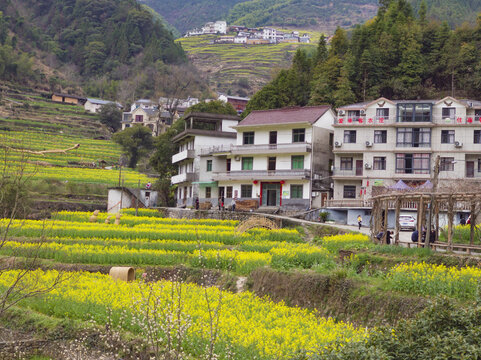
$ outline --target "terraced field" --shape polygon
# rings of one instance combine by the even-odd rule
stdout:
[[[273,73],[278,69],[289,67],[295,51],[300,47],[315,48],[321,33],[309,32],[311,36],[311,44],[299,44],[286,43],[263,45],[225,44],[212,44],[216,36],[210,35],[198,36],[178,39],[191,60],[203,72],[208,74],[208,78],[212,87],[225,92],[229,89],[235,88],[240,79],[247,78],[250,86],[249,95],[263,87],[271,78]]]

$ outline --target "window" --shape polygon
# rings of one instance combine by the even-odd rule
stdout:
[[[413,174],[430,174],[430,154],[396,154],[396,173]]]
[[[374,133],[374,143],[387,143],[387,130],[375,130]]]
[[[456,108],[450,107],[445,107],[447,108],[442,108],[442,118],[445,119],[449,119],[454,121],[456,117]]]
[[[379,108],[377,109],[376,110],[376,119],[382,119],[380,118],[387,119],[389,118],[389,108]]]
[[[355,199],[356,197],[356,186],[349,185],[345,185],[343,190],[343,198],[351,199]]]
[[[477,144],[481,144],[481,130],[474,130],[474,143]]]
[[[277,131],[270,131],[269,134],[269,144],[277,144]]]
[[[356,143],[356,131],[354,130],[345,130],[344,133],[344,142],[347,143]]]
[[[291,199],[298,198],[303,198],[303,185],[291,185],[290,188],[291,195]]]
[[[455,130],[442,130],[441,133],[441,143],[444,144],[454,144],[455,138]]]
[[[302,155],[291,156],[291,169],[304,169],[304,156]]]
[[[241,197],[244,198],[252,198],[252,185],[241,185]]]
[[[373,169],[376,170],[386,170],[386,157],[374,157],[373,160]]]
[[[244,132],[243,135],[243,144],[246,145],[253,145],[254,143],[254,132]]]
[[[360,110],[349,110],[348,113],[348,118],[358,119],[360,116]]]
[[[334,143],[334,135],[335,134],[331,133],[329,135],[329,145],[332,147]]]
[[[398,128],[397,131],[397,147],[429,147],[431,144],[431,128]]]
[[[440,164],[439,171],[454,171],[454,157],[441,157],[440,160]]]
[[[242,170],[253,170],[253,157],[243,157],[242,160]]]
[[[268,170],[271,171],[276,170],[276,157],[269,157],[268,160]]]
[[[208,198],[206,199],[211,198],[211,187],[206,187],[205,190],[205,197]]]
[[[421,103],[417,104],[411,104],[405,103],[407,104],[398,104],[397,107],[398,111],[398,115],[397,122],[431,122],[432,104],[425,104]]]
[[[343,170],[352,170],[353,168],[353,161],[352,157],[341,157],[340,169]]]
[[[226,198],[232,198],[233,191],[233,187],[231,186],[227,186],[226,189]]]
[[[292,134],[293,134],[293,138],[292,142],[294,143],[305,142],[305,129],[293,129]]]
[[[229,158],[227,159],[226,160],[226,171],[229,172],[231,171],[231,159]]]
[[[212,171],[212,160],[207,160],[206,163],[206,171],[208,172]]]
[[[143,122],[143,115],[136,115],[135,118],[135,122]]]

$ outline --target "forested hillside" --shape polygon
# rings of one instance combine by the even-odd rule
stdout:
[[[133,96],[152,96],[160,82],[158,78],[169,72],[171,66],[185,63],[187,58],[180,44],[176,44],[171,33],[147,10],[134,0],[0,0],[0,46],[0,79],[13,81],[36,82],[47,86],[52,90],[60,90],[79,85],[85,89],[88,95],[120,100]]]
[[[248,110],[274,108],[292,105],[311,105],[328,103],[337,106],[384,96],[388,98],[399,99],[434,98],[452,94],[457,97],[479,98],[481,91],[481,22],[474,26],[462,26],[452,31],[446,23],[429,22],[426,18],[426,6],[422,6],[419,12],[419,18],[415,16],[411,5],[405,0],[393,0],[381,6],[375,19],[355,28],[349,40],[345,30],[339,28],[332,39],[330,49],[327,48],[325,40],[321,38],[316,56],[309,56],[301,51],[297,53],[290,69],[280,71],[273,81],[255,95],[248,105]]]
[[[176,27],[181,34],[183,34],[190,29],[203,26],[205,23],[210,21],[225,20],[231,8],[238,3],[246,0],[138,0],[152,8],[164,17],[168,22]]]
[[[336,1],[326,0],[188,0],[138,0],[153,8],[182,33],[190,29],[201,26],[207,21],[227,20],[229,24],[237,24],[249,26],[288,26],[313,29],[332,32],[337,26],[348,27],[362,23],[375,16],[379,3],[387,4],[390,0],[340,0]],[[474,24],[478,14],[481,10],[481,1],[475,0],[425,0],[427,7],[427,17],[441,21],[446,21],[453,27],[467,21]],[[409,0],[415,12],[419,10],[422,0]]]

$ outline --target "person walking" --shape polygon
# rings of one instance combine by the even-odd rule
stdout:
[[[357,218],[359,230],[361,229],[362,222],[362,218],[360,214],[359,214]]]
[[[236,198],[233,198],[232,203],[232,211],[235,211],[236,205]]]
[[[198,210],[199,210],[199,204],[200,206],[199,202],[199,198],[197,197],[196,197],[195,202],[195,209]]]

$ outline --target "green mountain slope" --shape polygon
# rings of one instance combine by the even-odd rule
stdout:
[[[128,87],[121,83],[136,78],[144,79],[153,79],[156,74],[172,64],[184,63],[186,59],[185,53],[179,45],[175,43],[172,35],[153,14],[133,0],[0,0],[0,39],[0,79],[32,83],[49,84],[51,90],[66,87],[70,84],[79,85],[87,89],[88,95],[118,98],[119,89]],[[137,85],[137,96],[155,91],[147,83],[144,89]]]
[[[179,32],[183,34],[188,30],[199,27],[210,21],[225,20],[231,8],[238,3],[246,0],[138,0],[152,8],[164,17],[170,24],[174,25]]]
[[[237,24],[249,26],[287,26],[300,27],[332,32],[337,26],[348,27],[359,23],[363,23],[375,15],[379,4],[379,0],[247,0],[152,0],[138,0],[153,8],[182,33],[190,29],[202,26],[205,22],[226,19],[229,24]],[[466,21],[472,23],[476,21],[477,13],[481,12],[481,0],[425,0],[428,8],[428,17],[437,20],[446,21],[452,26],[459,25]],[[417,12],[422,0],[407,0]]]

